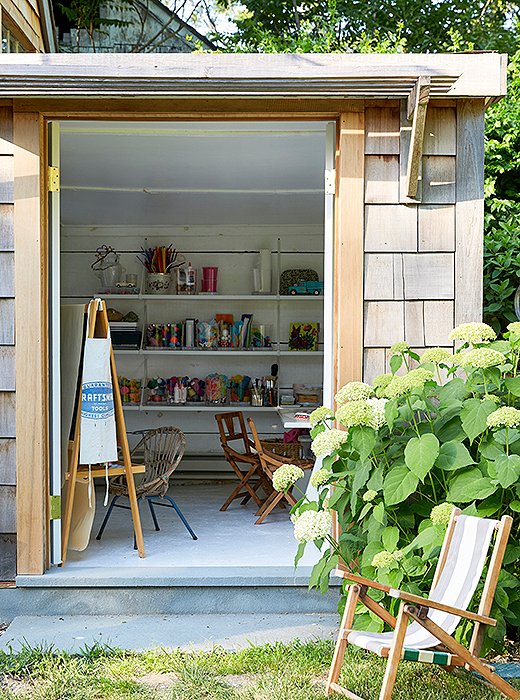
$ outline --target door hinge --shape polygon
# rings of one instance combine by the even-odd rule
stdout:
[[[49,500],[50,508],[50,520],[61,520],[61,495],[51,495]]]
[[[54,166],[48,166],[48,192],[60,192],[60,171],[58,167]]]
[[[325,170],[325,194],[330,195],[336,195],[336,172],[333,168],[333,170]]]

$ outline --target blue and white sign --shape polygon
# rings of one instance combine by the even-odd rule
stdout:
[[[113,387],[111,382],[96,381],[98,382],[87,382],[82,385],[82,418],[91,419],[106,419],[114,415]]]

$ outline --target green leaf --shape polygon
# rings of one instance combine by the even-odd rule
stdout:
[[[420,576],[424,574],[427,568],[427,566],[423,560],[420,556],[415,555],[407,559],[403,559],[402,563],[402,567],[405,572],[408,576]]]
[[[468,392],[467,391],[465,382],[460,378],[454,378],[441,387],[438,392],[438,396],[442,408],[448,407],[452,401],[461,402],[466,398]]]
[[[362,461],[364,462],[359,462],[355,472],[353,481],[352,482],[352,496],[357,496],[358,491],[365,485],[369,477],[371,468],[371,462],[367,461]]]
[[[352,446],[359,454],[361,460],[365,460],[372,451],[376,443],[376,434],[373,428],[366,426],[356,426],[351,429],[351,434]]]
[[[362,520],[368,512],[369,512],[373,505],[372,503],[366,503],[357,517],[358,521],[358,522]]]
[[[429,526],[424,528],[412,541],[405,549],[407,553],[421,548],[424,549],[430,548],[434,545],[442,541],[443,536],[435,526],[432,524]]]
[[[394,374],[399,370],[403,363],[403,359],[401,355],[397,355],[393,355],[390,360],[390,367],[393,374]]]
[[[520,501],[516,500],[513,501],[509,503],[509,509],[515,512],[520,512]]]
[[[408,442],[404,450],[405,462],[412,473],[422,481],[432,468],[439,454],[439,442],[435,435],[431,433],[427,433],[417,437],[411,438]]]
[[[390,400],[385,404],[385,417],[390,431],[392,431],[395,420],[399,417],[399,413],[396,399]]]
[[[296,568],[299,561],[302,557],[304,553],[307,542],[301,542],[298,546],[296,554],[294,560],[294,564],[295,568]]]
[[[377,491],[381,491],[383,484],[383,469],[376,467],[373,471],[366,485],[367,489],[371,489]]]
[[[515,396],[520,397],[520,375],[515,377],[507,377],[505,380],[505,384],[508,391]]]
[[[487,417],[496,409],[496,405],[493,401],[487,400],[481,401],[480,399],[472,398],[466,400],[463,404],[461,410],[462,427],[468,438],[472,441],[479,435],[485,431],[487,427],[486,422]]]
[[[462,427],[459,415],[455,416],[439,429],[435,430],[437,436],[441,443],[456,440],[460,441],[466,439],[466,435]]]
[[[451,471],[468,466],[475,463],[466,447],[458,441],[453,440],[445,443],[440,446],[439,454],[436,460],[436,466],[446,471]]]
[[[386,524],[386,516],[384,506],[385,505],[381,502],[375,506],[372,514],[374,518],[379,524],[384,525]]]
[[[397,548],[397,544],[399,540],[399,530],[396,526],[386,527],[382,534],[382,541],[384,546],[387,551],[392,552]]]
[[[497,473],[497,478],[501,486],[505,489],[517,482],[520,476],[520,456],[516,455],[517,454],[509,455],[503,454],[495,460],[495,465]]]
[[[400,465],[392,468],[387,474],[384,480],[383,493],[385,502],[387,506],[395,505],[403,501],[416,491],[419,480],[405,465]]]
[[[493,484],[491,479],[487,477],[483,477],[480,470],[476,467],[470,469],[466,469],[455,477],[451,482],[447,496],[447,500],[455,502],[464,503],[476,500],[483,500],[492,494],[496,488]]]

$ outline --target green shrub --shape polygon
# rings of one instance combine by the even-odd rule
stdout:
[[[484,249],[484,318],[497,332],[504,331],[508,322],[516,320],[513,303],[515,292],[520,283],[520,192],[518,186],[520,175],[520,51],[510,59],[508,91],[507,97],[491,107],[486,113],[485,150],[485,226]]]
[[[420,358],[403,342],[392,347],[391,373],[374,379],[373,386],[361,383],[348,384],[336,394],[335,420],[347,430],[331,428],[331,412],[321,407],[311,416],[314,453],[323,457],[323,469],[311,476],[319,495],[315,502],[302,498],[293,509],[296,536],[300,541],[296,561],[301,557],[308,541],[314,541],[323,554],[313,570],[310,585],[326,591],[330,573],[340,557],[356,572],[389,585],[425,596],[429,591],[435,567],[453,504],[468,514],[495,518],[520,512],[520,411],[517,407],[520,395],[520,322],[510,324],[502,340],[497,340],[494,331],[484,323],[463,324],[451,334],[462,345],[454,355],[441,348],[427,349]],[[489,628],[488,646],[501,647],[508,625],[516,634],[520,625],[520,606],[518,525],[515,521],[500,577],[492,614],[498,621],[497,628]],[[356,619],[358,627],[380,631],[383,622],[367,611]],[[330,535],[324,515],[329,509],[336,513],[341,533],[337,541]],[[461,638],[471,633],[468,626],[460,625],[458,633]],[[388,604],[394,608],[399,602],[389,598]],[[409,369],[413,361],[419,366]]]

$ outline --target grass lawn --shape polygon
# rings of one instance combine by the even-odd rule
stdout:
[[[253,647],[233,653],[217,649],[211,652],[156,651],[138,654],[94,648],[83,655],[70,655],[29,650],[14,656],[0,655],[0,698],[12,700],[36,699],[51,700],[147,700],[152,698],[174,700],[323,700],[325,679],[332,653],[332,645],[329,641],[315,643]],[[394,693],[395,700],[488,700],[499,698],[499,694],[485,687],[463,670],[451,675],[437,667],[417,663],[403,662]],[[356,693],[370,700],[378,696],[384,665],[382,661],[357,649],[349,648],[341,681]]]

